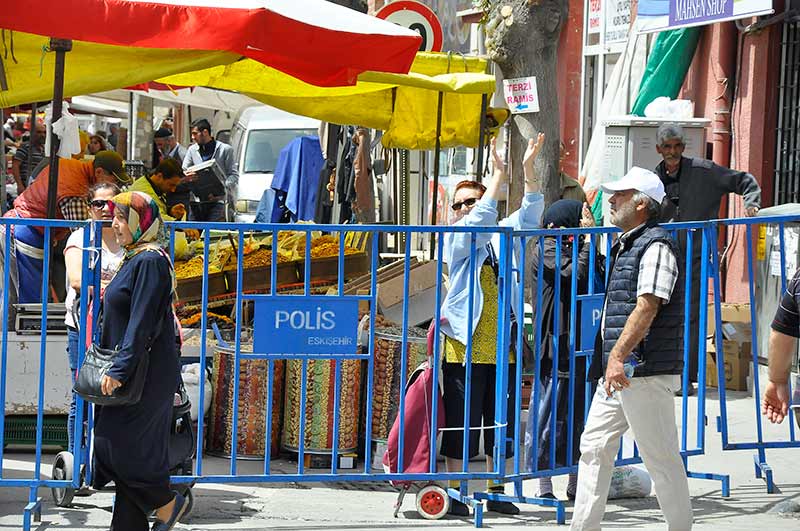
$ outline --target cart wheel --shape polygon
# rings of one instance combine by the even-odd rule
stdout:
[[[187,505],[184,512],[179,520],[182,523],[187,523],[189,515],[192,510],[194,501],[194,497],[191,488],[188,488],[183,495],[185,496]]]
[[[56,455],[52,468],[51,476],[55,480],[61,480],[72,481],[74,474],[74,459],[72,454],[67,451],[62,451]],[[53,500],[58,507],[67,507],[71,505],[75,492],[74,488],[68,487],[62,488],[51,488]]]
[[[449,498],[445,490],[439,486],[434,484],[429,484],[424,487],[417,493],[416,502],[416,506],[418,513],[426,519],[434,520],[442,518],[447,512],[449,508]]]

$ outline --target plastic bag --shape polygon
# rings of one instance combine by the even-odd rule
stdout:
[[[635,498],[640,498],[649,496],[652,488],[652,481],[649,474],[646,470],[633,466],[622,466],[614,469],[609,490],[608,499]]]
[[[211,381],[207,373],[202,372],[200,363],[185,365],[182,370],[182,376],[185,388],[191,402],[191,420],[195,422],[198,418],[198,407],[200,391],[200,375],[204,373],[205,379],[204,397],[203,404],[203,415],[205,416],[210,408],[213,393]]]
[[[644,113],[645,117],[652,118],[669,118],[678,120],[692,118],[694,113],[694,105],[692,101],[688,100],[672,100],[668,97],[658,97],[645,107]]]
[[[70,158],[75,154],[79,154],[82,150],[79,133],[78,120],[68,111],[69,105],[64,101],[61,118],[52,124],[52,132],[58,136],[60,140],[59,148],[57,155],[62,158]],[[52,107],[48,107],[45,116],[45,121],[49,124],[52,119]],[[45,153],[50,153],[50,147],[51,137],[48,133],[46,140],[45,149]]]

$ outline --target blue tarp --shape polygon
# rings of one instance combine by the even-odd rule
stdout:
[[[289,220],[293,222],[298,221],[313,221],[315,215],[319,178],[324,161],[318,137],[314,136],[297,137],[281,150],[271,187],[276,192],[275,205],[272,211],[272,222],[279,222],[288,211]]]

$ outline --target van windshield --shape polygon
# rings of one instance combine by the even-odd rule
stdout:
[[[249,133],[245,149],[244,166],[243,173],[273,173],[277,164],[278,158],[281,150],[295,138],[301,136],[315,136],[319,133],[314,129],[270,129],[268,130],[253,130]]]

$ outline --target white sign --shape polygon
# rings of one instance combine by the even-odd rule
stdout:
[[[601,23],[602,5],[601,0],[589,0],[589,10],[587,24],[588,25],[587,32],[589,34],[599,34],[601,30]]]
[[[503,81],[505,100],[512,114],[539,112],[539,104],[536,77],[519,78],[509,79]]]
[[[631,19],[631,0],[605,0],[605,34],[604,43],[608,44],[622,42],[626,42],[628,37]]]

